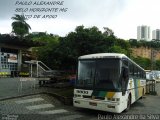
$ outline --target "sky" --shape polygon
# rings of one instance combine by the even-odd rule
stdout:
[[[77,26],[82,25],[86,27],[91,27],[95,26],[99,28],[103,33],[104,31],[103,27],[108,27],[113,30],[115,35],[119,38],[126,39],[137,38],[137,26],[142,25],[146,25],[151,27],[151,30],[160,29],[160,9],[159,4],[160,6],[160,0],[62,0],[62,5],[38,5],[38,1],[39,2],[43,3],[43,1],[48,2],[54,2],[54,0],[0,0],[0,33],[2,34],[11,33],[12,29],[11,25],[13,21],[11,18],[16,14],[32,15],[33,16],[26,21],[31,27],[30,32],[45,32],[59,35],[60,36],[66,36],[70,32],[74,31]],[[59,8],[55,13],[55,11],[49,12],[28,12],[32,8]],[[57,15],[57,18],[41,18],[45,15]],[[61,8],[67,8],[67,11],[65,12],[60,11]],[[20,11],[16,11],[17,8],[22,8],[24,12]],[[34,15],[40,15],[40,18],[33,18]],[[36,1],[37,3],[33,5]]]

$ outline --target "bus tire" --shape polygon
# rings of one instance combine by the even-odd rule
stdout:
[[[131,104],[131,94],[129,94],[127,104],[127,109],[126,107],[125,112],[128,112],[130,110]]]

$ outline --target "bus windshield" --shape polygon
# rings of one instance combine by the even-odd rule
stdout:
[[[113,90],[118,88],[118,83],[120,75],[120,59],[110,58],[108,59],[97,59],[83,60],[79,60],[78,69],[78,77],[76,85],[78,87],[89,88],[102,89],[109,90]]]

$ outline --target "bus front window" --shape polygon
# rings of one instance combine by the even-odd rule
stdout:
[[[120,60],[118,59],[104,59],[102,60],[98,60],[96,64],[96,71],[95,84],[95,88],[100,89],[113,90],[118,88],[118,85],[120,73]]]
[[[100,89],[111,90],[118,89],[118,85],[120,73],[120,59],[115,59],[111,58],[109,59],[101,59],[83,60],[79,60],[78,71],[78,78],[76,86],[88,88],[91,87],[96,89]]]
[[[78,70],[78,78],[77,85],[80,86],[88,86],[93,87],[94,78],[95,70],[95,61],[89,60],[81,60],[83,61],[79,61],[79,63],[78,67],[79,65]]]

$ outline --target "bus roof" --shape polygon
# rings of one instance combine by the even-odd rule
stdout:
[[[126,55],[118,53],[99,53],[95,54],[92,54],[80,56],[79,59],[89,59],[102,58],[117,58],[128,57]]]
[[[90,54],[81,56],[77,59],[90,59],[103,58],[121,58],[119,59],[123,58],[126,58],[138,67],[144,70],[142,67],[137,64],[132,60],[125,55],[126,54],[116,53],[98,53],[94,54]]]

